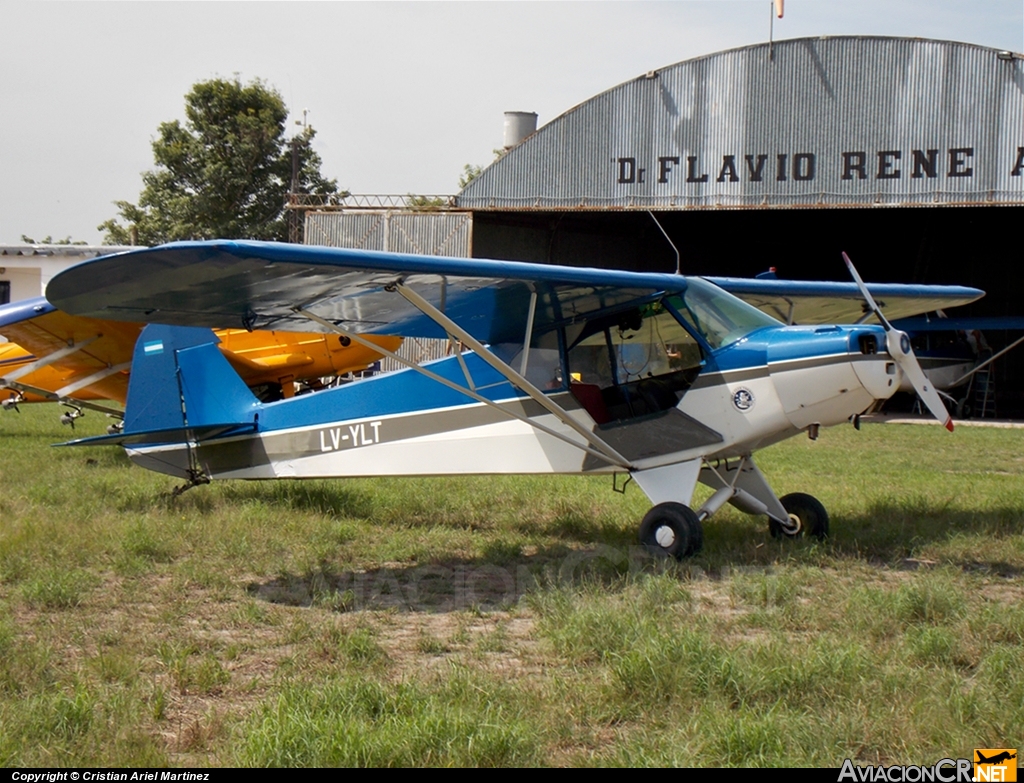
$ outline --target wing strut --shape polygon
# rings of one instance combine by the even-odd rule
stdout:
[[[531,294],[527,318],[527,325],[524,340],[521,362],[519,371],[519,375],[525,376],[527,370],[530,346],[532,341],[532,333],[535,319],[537,299],[537,293],[534,289]]]
[[[130,369],[132,362],[127,362],[116,365],[110,366],[88,376],[75,381],[57,390],[55,393],[61,399],[68,397],[78,391],[122,371]]]
[[[502,406],[481,395],[474,390],[460,385],[368,340],[356,333],[348,331],[325,319],[300,307],[294,307],[293,311],[324,327],[347,337],[410,368],[439,383],[535,428],[551,436],[585,452],[609,464],[629,470],[634,469],[626,459],[608,447],[612,454],[607,454],[575,440],[507,407]]]
[[[7,384],[35,371],[47,366],[83,349],[100,337],[102,335],[96,335],[85,340],[54,352],[36,361],[21,367],[0,379],[0,385]]]
[[[595,449],[607,456],[606,461],[626,467],[629,461],[583,425],[515,370],[492,354],[483,344],[432,305],[420,295],[402,283],[396,283],[395,288],[405,298],[418,309],[437,323],[450,335],[454,335],[470,348],[484,361],[546,410],[583,437]],[[535,300],[531,300],[531,310],[535,309]],[[532,332],[532,318],[528,329]]]
[[[775,313],[785,324],[790,326],[794,325],[795,302],[791,299],[787,297],[782,297],[783,301],[788,304],[788,309],[785,313],[780,307],[771,304],[771,308]]]
[[[120,418],[124,417],[124,412],[116,408],[89,401],[80,400],[69,396],[60,396],[53,391],[15,381],[10,381],[3,384],[3,388],[9,388],[15,391],[25,393],[31,393],[43,398],[48,401],[70,405],[77,408],[85,408],[106,414],[113,417]]]

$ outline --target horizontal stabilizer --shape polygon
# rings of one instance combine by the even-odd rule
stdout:
[[[119,445],[129,447],[135,445],[148,445],[164,443],[194,442],[199,443],[237,435],[250,434],[257,430],[257,424],[255,422],[242,424],[219,424],[197,427],[160,429],[141,432],[125,433],[84,438],[54,445],[65,446]]]

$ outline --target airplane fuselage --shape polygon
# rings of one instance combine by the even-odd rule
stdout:
[[[379,376],[291,400],[258,405],[258,432],[190,445],[179,443],[129,447],[129,457],[143,467],[185,478],[197,462],[211,479],[240,479],[518,473],[593,473],[623,470],[505,413],[510,410],[583,445],[583,439],[563,422],[523,394],[471,352],[461,355],[476,390],[496,405],[476,401],[412,370]],[[677,405],[599,424],[568,387],[550,391],[548,397],[613,446],[638,470],[694,459],[738,456],[792,436],[815,424],[827,426],[843,422],[891,395],[899,385],[899,370],[885,351],[884,332],[877,326],[847,327],[779,327],[760,330],[710,356],[690,386],[678,393]],[[426,365],[432,373],[465,383],[465,374],[457,356]]]

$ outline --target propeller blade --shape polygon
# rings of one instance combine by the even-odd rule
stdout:
[[[951,433],[954,429],[952,418],[945,406],[938,391],[934,387],[925,375],[911,347],[909,336],[904,332],[892,328],[887,335],[887,347],[890,354],[896,361],[902,371],[911,382],[918,396],[925,404],[934,417]]]
[[[859,274],[848,255],[843,251],[842,256],[851,275],[852,276],[866,301],[870,310],[874,313],[887,332],[891,332],[893,328],[876,303]]]
[[[938,392],[927,379],[912,349],[909,336],[905,333],[892,327],[877,305],[847,254],[843,252],[843,258],[851,274],[858,286],[870,309],[876,316],[887,333],[886,338],[888,351],[902,371],[911,382],[917,394],[935,418],[945,426],[951,433],[954,429],[953,421]]]

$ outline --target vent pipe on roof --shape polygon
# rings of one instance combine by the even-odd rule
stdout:
[[[533,112],[524,112],[512,111],[504,113],[504,148],[508,150],[517,145],[527,137],[536,131],[538,115]]]

